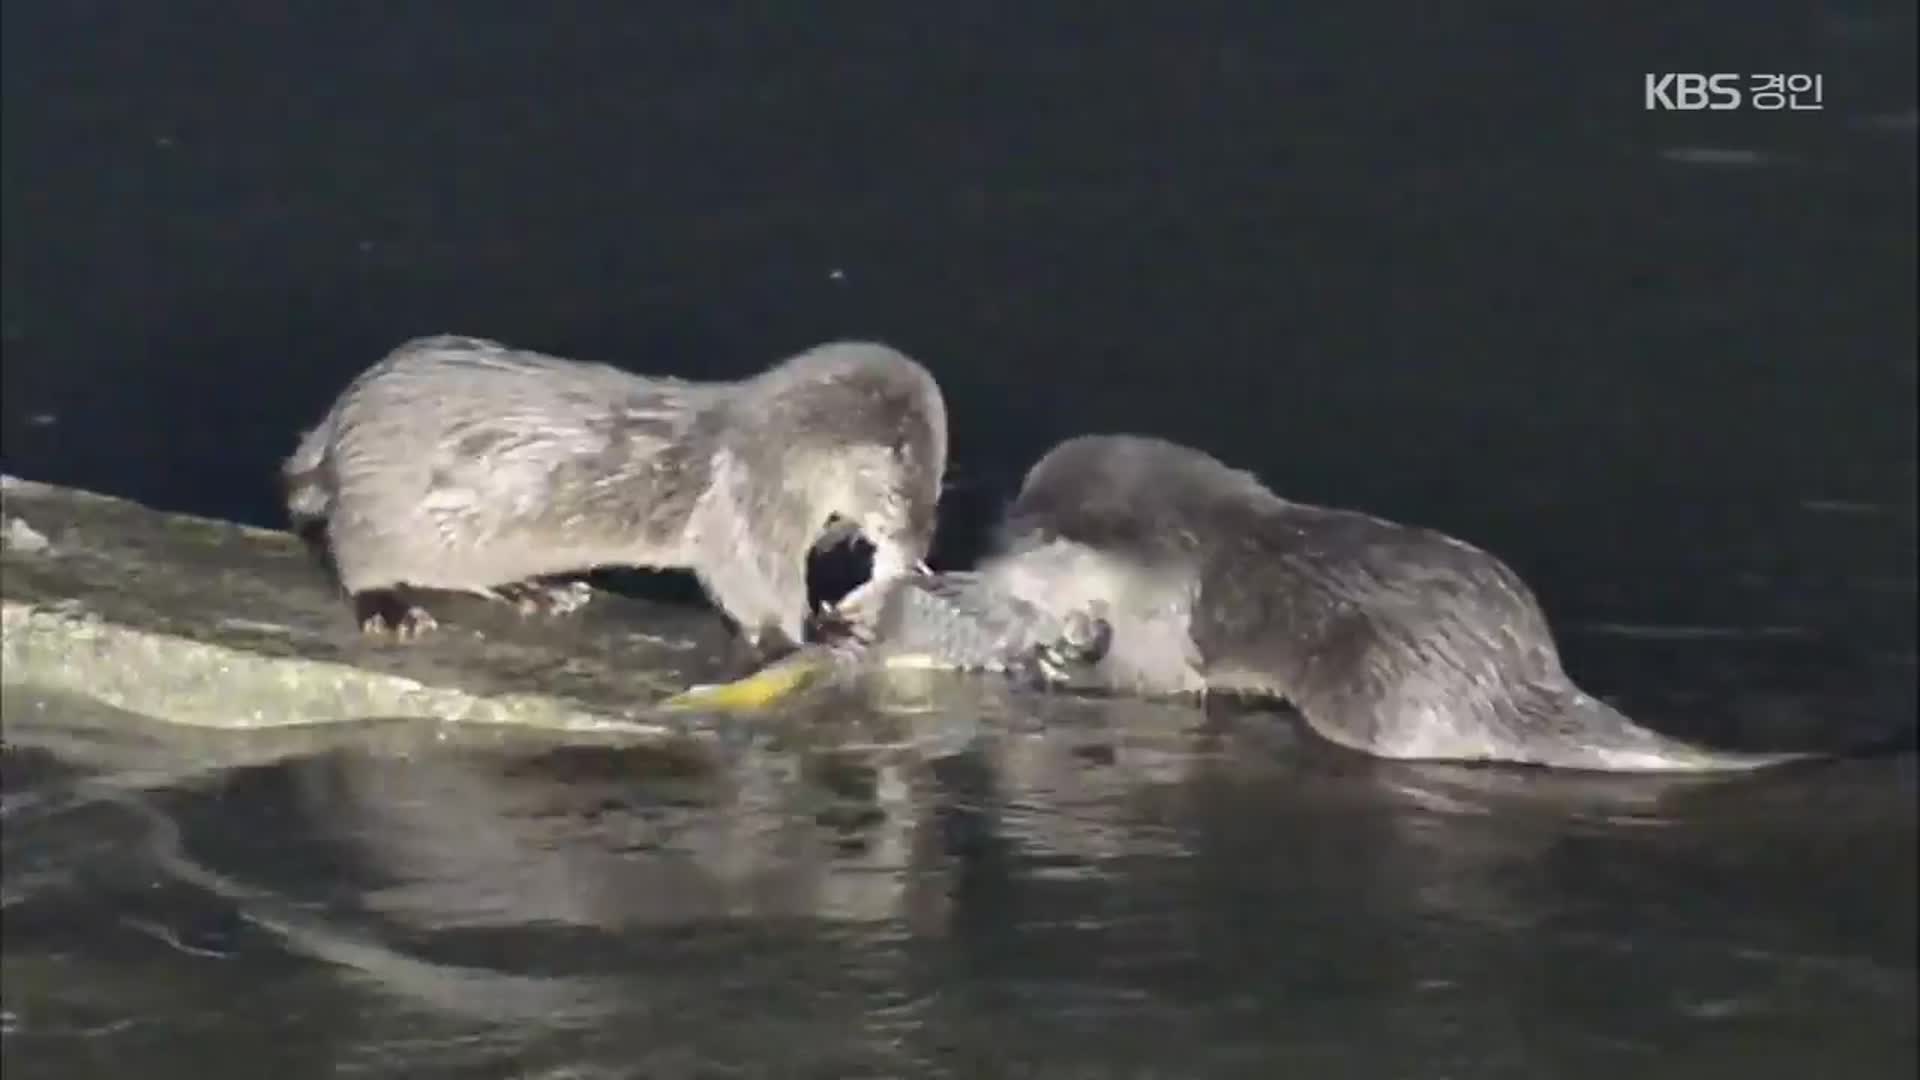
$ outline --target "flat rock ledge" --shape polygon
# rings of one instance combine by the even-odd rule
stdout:
[[[91,699],[112,709],[199,728],[261,729],[379,719],[426,718],[667,740],[692,735],[699,718],[657,710],[662,698],[719,673],[729,635],[711,611],[650,603],[602,592],[580,613],[553,619],[524,619],[506,605],[458,596],[434,608],[440,630],[407,644],[366,638],[359,632],[342,595],[303,543],[291,534],[157,510],[120,498],[0,476],[0,681],[11,690]]]

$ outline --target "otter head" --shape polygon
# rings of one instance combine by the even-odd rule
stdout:
[[[829,465],[819,471],[818,505],[828,513],[817,542],[821,547],[845,540],[856,533],[872,547],[871,581],[882,582],[922,569],[934,537],[940,483],[937,474],[929,477],[919,459],[890,447],[865,446],[836,449]]]
[[[889,347],[870,343],[844,342],[819,346],[786,361],[755,379],[748,422],[756,423],[762,438],[780,441],[776,450],[788,464],[787,476],[805,484],[813,509],[818,513],[816,544],[844,539],[848,530],[859,532],[873,547],[873,582],[912,572],[924,561],[933,541],[947,450],[947,427],[943,396],[930,374],[919,364]]]

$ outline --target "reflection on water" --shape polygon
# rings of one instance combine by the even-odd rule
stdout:
[[[1363,1076],[1720,1075],[1910,1075],[1915,1062],[1915,765],[1910,755],[1733,779],[1629,778],[1372,762],[1322,745],[1274,714],[1033,698],[1013,701],[1015,720],[924,714],[898,742],[856,748],[779,725],[720,746],[705,764],[630,748],[555,743],[532,735],[385,725],[215,763],[126,741],[71,740],[82,705],[9,695],[5,769],[5,1020],[8,1075],[249,1075],[740,1076],[1272,1076],[1276,1069]]]

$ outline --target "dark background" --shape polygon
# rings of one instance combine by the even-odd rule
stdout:
[[[944,384],[953,421],[952,481],[938,561],[970,560],[993,513],[1047,446],[1080,432],[1136,429],[1192,443],[1261,473],[1278,492],[1440,527],[1500,553],[1533,581],[1555,617],[1815,624],[1911,655],[1915,532],[1915,19],[1912,4],[934,4],[240,3],[8,0],[4,7],[4,468],[211,515],[277,525],[276,464],[349,377],[409,336],[454,331],[657,373],[731,378],[834,336],[881,338],[924,360]],[[1656,71],[1824,73],[1820,112],[1648,113],[1641,76]]]

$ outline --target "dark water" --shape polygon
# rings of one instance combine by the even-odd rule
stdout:
[[[895,744],[850,749],[775,726],[731,743],[718,770],[698,771],[632,752],[443,730],[347,735],[284,759],[214,768],[96,738],[77,750],[78,709],[48,715],[16,696],[6,766],[6,1069],[16,1076],[1278,1076],[1907,1076],[1915,1066],[1916,775],[1912,756],[1731,781],[1661,780],[1379,763],[1325,748],[1271,716],[1023,700],[1011,714],[923,714]]]
[[[449,330],[687,376],[735,376],[830,336],[881,337],[928,362],[949,395],[955,450],[939,562],[965,563],[1024,468],[1056,440],[1090,430],[1140,429],[1193,443],[1259,472],[1281,493],[1440,527],[1501,554],[1537,587],[1579,681],[1667,729],[1756,746],[1910,735],[1915,706],[1915,15],[1911,4],[1473,5],[1160,5],[1131,14],[1055,3],[833,7],[725,5],[324,4],[293,15],[226,4],[11,0],[0,11],[1,466],[179,509],[276,524],[273,466],[346,378],[407,336]],[[1387,766],[1328,751],[1276,716],[1040,703],[863,751],[775,730],[742,733],[713,770],[672,769],[627,751],[418,730],[236,753],[178,735],[90,735],[85,709],[7,699],[4,1035],[7,1074],[639,1076],[1902,1075],[1915,1068],[1915,777],[1910,756],[1710,784]],[[1646,113],[1646,71],[1823,73],[1820,112]]]

